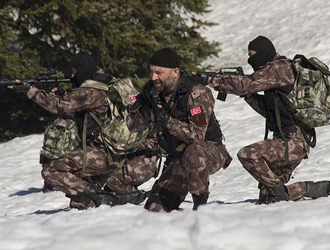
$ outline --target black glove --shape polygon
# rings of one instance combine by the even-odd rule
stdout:
[[[162,126],[167,127],[169,122],[171,118],[168,113],[164,108],[161,108],[159,112],[159,119],[162,125]]]
[[[65,94],[66,91],[60,86],[57,86],[57,90],[56,90],[55,94],[59,97]]]
[[[22,82],[22,85],[15,85],[11,88],[21,93],[26,94],[27,94],[27,93],[31,87],[31,84]]]
[[[146,118],[150,120],[151,120],[151,104],[149,103],[147,103],[143,105],[140,109],[140,113]]]
[[[152,89],[154,89],[154,85],[152,81],[148,81],[145,85],[142,91],[138,96],[137,94],[137,101],[142,105],[143,105],[151,101],[152,99]]]

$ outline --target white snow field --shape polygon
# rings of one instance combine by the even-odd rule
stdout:
[[[100,249],[127,250],[256,250],[330,250],[330,197],[296,202],[282,202],[271,205],[255,205],[258,195],[257,182],[243,169],[236,156],[237,151],[244,146],[263,139],[264,133],[264,119],[256,113],[241,99],[235,96],[229,96],[225,102],[216,101],[216,115],[221,122],[228,149],[234,159],[228,169],[220,171],[211,177],[209,204],[200,207],[197,211],[191,211],[192,205],[190,194],[182,205],[183,211],[176,211],[166,214],[151,213],[143,209],[143,203],[139,206],[129,205],[113,207],[103,206],[82,211],[68,209],[69,200],[59,191],[43,194],[41,190],[43,181],[40,175],[41,167],[38,162],[43,135],[33,135],[15,139],[0,145],[0,250],[96,250]],[[330,65],[329,40],[330,2],[318,0],[243,0],[219,1],[210,1],[212,11],[205,16],[205,20],[217,22],[216,26],[201,32],[209,39],[221,42],[222,53],[218,59],[210,59],[206,63],[213,63],[215,68],[242,65],[247,73],[253,72],[247,63],[247,43],[259,35],[268,36],[274,43],[278,52],[291,58],[296,54],[304,54],[308,57],[315,56]],[[312,149],[308,159],[302,162],[290,183],[302,180],[330,180],[330,126],[317,128],[318,142],[316,148]],[[147,190],[151,188],[154,179],[141,186]]]

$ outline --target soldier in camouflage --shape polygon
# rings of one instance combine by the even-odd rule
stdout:
[[[165,48],[156,52],[150,59],[151,81],[147,82],[141,94],[137,96],[138,101],[132,106],[128,120],[129,129],[135,131],[143,130],[151,123],[157,128],[159,145],[168,153],[161,176],[152,187],[151,193],[146,203],[145,208],[151,211],[166,212],[177,209],[184,200],[189,191],[192,195],[194,204],[193,209],[196,210],[198,206],[207,202],[209,195],[209,176],[221,169],[230,166],[231,158],[222,142],[222,133],[213,111],[215,102],[211,90],[195,80],[180,75],[180,66],[178,55],[171,49]]]
[[[93,58],[87,53],[80,52],[72,58],[72,81],[75,85],[75,88],[59,97],[55,95],[47,93],[34,87],[28,86],[27,96],[42,107],[50,112],[61,116],[74,117],[75,121],[77,122],[81,138],[82,132],[85,126],[87,140],[85,153],[86,161],[86,167],[83,172],[83,167],[84,153],[82,148],[80,147],[61,157],[50,161],[49,163],[43,165],[42,175],[45,181],[58,190],[63,191],[67,197],[71,198],[70,207],[81,209],[98,206],[102,204],[113,205],[129,203],[138,204],[142,202],[146,197],[144,192],[137,190],[137,187],[154,176],[157,169],[157,152],[157,143],[152,138],[145,141],[141,146],[141,150],[133,154],[129,155],[126,164],[120,169],[114,169],[108,165],[107,151],[103,143],[99,130],[99,126],[96,122],[87,112],[92,112],[101,121],[105,121],[109,115],[109,105],[107,99],[107,91],[94,88],[89,88],[80,86],[87,80],[92,80],[97,82],[102,85],[107,89],[107,84],[111,81],[112,77],[98,70]],[[103,185],[107,188],[102,189]]]
[[[251,75],[245,76],[216,76],[211,83],[215,89],[223,93],[234,94],[241,96],[245,96],[245,100],[253,109],[266,118],[266,129],[273,132],[273,139],[267,139],[242,148],[238,153],[238,158],[244,167],[259,183],[260,194],[259,197],[259,204],[267,204],[281,201],[294,200],[298,200],[304,197],[318,198],[319,197],[328,196],[330,190],[329,181],[313,182],[302,182],[296,183],[286,186],[283,184],[288,182],[293,171],[308,154],[310,149],[296,121],[290,108],[290,104],[285,96],[292,90],[295,78],[290,60],[276,53],[275,48],[272,43],[267,37],[259,36],[250,42],[248,47],[249,57],[248,62],[253,68],[255,72]],[[264,91],[264,95],[258,95],[258,91]],[[281,91],[285,95],[280,95],[275,91]],[[276,117],[276,112],[279,112],[279,118]]]

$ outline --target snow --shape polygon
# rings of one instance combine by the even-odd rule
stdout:
[[[42,143],[43,135],[32,135],[21,138],[16,138],[6,143],[0,144],[0,250],[56,250],[113,249],[128,250],[132,249],[157,250],[201,249],[212,250],[280,250],[284,249],[297,250],[330,250],[330,198],[324,198],[294,202],[282,202],[271,205],[255,205],[258,195],[257,183],[242,167],[236,157],[237,151],[244,146],[262,139],[264,134],[264,120],[237,96],[228,96],[226,102],[216,101],[216,115],[221,122],[228,149],[234,159],[228,169],[220,171],[211,177],[209,203],[196,211],[191,211],[192,205],[190,194],[182,205],[183,211],[174,211],[168,214],[151,213],[143,209],[143,204],[139,206],[129,205],[114,207],[103,206],[82,211],[68,209],[68,200],[63,193],[57,191],[45,194],[41,192],[43,181],[40,175],[41,167],[38,162],[39,153]],[[247,43],[259,35],[265,35],[272,40],[280,53],[290,57],[298,53],[318,57],[330,66],[328,21],[330,17],[330,5],[327,1],[315,0],[303,0],[295,1],[279,0],[244,0],[219,1],[211,0],[212,12],[205,16],[205,20],[217,22],[218,25],[202,32],[209,39],[221,42],[222,52],[219,59],[207,60],[217,67],[242,65],[247,73],[252,71],[246,62],[247,56]],[[290,183],[303,180],[321,180],[330,179],[329,171],[330,161],[327,139],[330,135],[329,127],[317,128],[318,140],[317,148],[311,150],[308,160],[304,160],[295,172],[294,178]],[[141,186],[147,190],[151,188],[154,179]]]

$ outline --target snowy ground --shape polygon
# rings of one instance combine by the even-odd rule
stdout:
[[[42,143],[42,135],[33,135],[16,139],[0,145],[0,250],[43,250],[108,249],[129,250],[133,249],[156,250],[189,249],[200,250],[265,250],[326,250],[330,249],[330,198],[325,198],[295,202],[283,202],[271,205],[254,205],[258,195],[257,183],[241,166],[236,157],[237,151],[243,146],[262,139],[264,131],[264,120],[255,113],[239,97],[229,96],[225,103],[218,101],[216,105],[216,116],[220,119],[228,148],[234,159],[230,167],[212,176],[210,188],[211,193],[209,204],[202,207],[196,212],[191,211],[192,204],[190,195],[182,205],[183,211],[166,214],[151,213],[144,210],[143,205],[139,206],[128,205],[112,208],[105,206],[85,211],[68,210],[68,200],[61,192],[41,193],[42,182],[38,160],[39,151]],[[330,2],[318,0],[266,0],[262,1],[248,0],[214,1],[210,1],[214,10],[204,18],[220,23],[211,30],[203,31],[207,38],[220,41],[222,50],[220,58],[213,61],[215,68],[226,66],[242,65],[247,72],[251,71],[246,62],[246,48],[248,42],[260,34],[267,36],[272,39],[279,52],[290,57],[297,53],[318,57],[330,65],[330,56],[327,44],[330,39],[328,24],[330,17]],[[303,180],[319,180],[330,179],[330,162],[329,149],[330,127],[318,128],[318,145],[311,153],[309,159],[304,161],[296,171],[292,182]],[[154,180],[142,185],[149,190]]]

